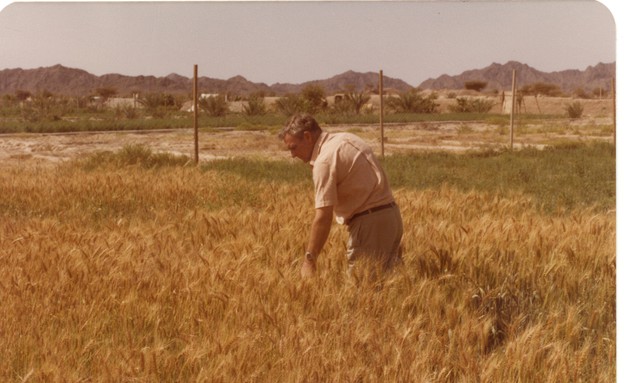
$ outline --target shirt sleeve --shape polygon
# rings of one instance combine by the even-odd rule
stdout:
[[[313,179],[315,190],[315,208],[318,208],[330,206],[336,206],[337,202],[337,183],[335,167],[331,166],[331,162],[325,160],[315,162],[313,169]]]

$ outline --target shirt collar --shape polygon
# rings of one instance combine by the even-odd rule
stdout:
[[[313,166],[320,152],[321,147],[328,136],[328,132],[322,132],[321,134],[315,143],[312,154],[312,156],[309,162],[310,165]]]

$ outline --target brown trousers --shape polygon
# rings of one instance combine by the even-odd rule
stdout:
[[[347,256],[349,267],[348,274],[353,274],[354,268],[361,269],[366,264],[384,272],[392,269],[396,266],[402,264],[402,249],[401,242],[403,234],[403,224],[399,206],[395,206],[355,218],[348,224],[349,238],[347,245]]]

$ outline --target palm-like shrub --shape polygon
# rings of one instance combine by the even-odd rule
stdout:
[[[248,116],[257,116],[266,114],[266,107],[264,103],[264,98],[256,95],[250,96],[246,105],[243,105],[243,113]]]
[[[387,104],[389,109],[397,113],[435,113],[438,105],[435,101],[438,96],[435,92],[425,97],[422,95],[420,90],[416,89],[412,89],[397,96],[399,97],[392,97],[387,99]]]
[[[303,110],[307,113],[311,114],[315,114],[326,108],[327,104],[325,96],[325,91],[322,86],[313,84],[311,85],[306,85],[301,92],[301,96],[303,104]]]
[[[568,117],[574,119],[578,119],[578,118],[582,117],[584,109],[583,105],[578,101],[576,101],[571,104],[567,104],[565,109]]]
[[[486,113],[490,111],[494,105],[494,101],[482,98],[472,98],[460,97],[456,99],[456,105],[449,106],[450,111],[457,113]]]
[[[225,116],[228,110],[228,106],[224,96],[222,95],[218,95],[200,99],[198,103],[200,110],[204,110],[209,116],[216,117],[220,117]]]
[[[290,116],[300,112],[304,111],[304,102],[302,98],[297,95],[293,94],[289,94],[285,96],[278,99],[275,104],[275,107],[277,111],[287,116]]]
[[[177,105],[175,97],[169,94],[161,93],[149,93],[144,95],[139,99],[137,100],[145,109],[147,113],[156,118],[164,118],[171,109],[175,109]]]

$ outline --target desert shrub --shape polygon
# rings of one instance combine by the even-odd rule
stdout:
[[[11,95],[5,94],[0,100],[0,116],[5,117],[15,117],[20,115],[20,108],[19,103],[15,97]]]
[[[315,114],[321,111],[327,107],[327,103],[325,97],[325,91],[323,87],[319,85],[310,84],[304,87],[301,92],[301,97],[303,101],[303,108],[306,113]]]
[[[42,122],[59,121],[74,109],[67,97],[56,96],[47,91],[44,91],[30,97],[30,99],[21,103],[20,114],[23,120],[27,122]]]
[[[278,99],[275,103],[275,107],[278,112],[288,116],[301,112],[303,112],[305,108],[304,101],[299,95],[293,94],[287,94],[287,95]]]
[[[343,97],[336,100],[329,113],[334,116],[343,116],[343,117],[360,115],[363,109],[366,105],[370,99],[370,95],[365,92],[358,92],[353,90],[349,92],[345,92]]]
[[[566,105],[565,110],[569,118],[576,119],[580,118],[583,114],[584,108],[581,102],[580,101],[576,101],[574,102]]]
[[[266,107],[264,103],[264,98],[256,95],[250,96],[246,105],[243,105],[243,113],[248,116],[258,116],[266,114]]]
[[[200,110],[204,110],[208,115],[214,117],[218,117],[225,116],[228,110],[228,106],[224,96],[220,95],[218,96],[214,96],[203,98],[199,100],[199,106]]]
[[[449,106],[449,111],[456,113],[487,113],[494,107],[495,101],[483,98],[474,98],[460,97],[455,99],[457,104]]]
[[[573,92],[573,96],[577,98],[586,99],[587,99],[591,98],[590,94],[583,88],[581,87],[577,87]]]
[[[391,97],[387,99],[387,104],[389,109],[396,113],[435,113],[438,106],[439,106],[435,101],[438,96],[435,92],[425,97],[422,95],[420,90],[416,89],[413,89],[402,93],[397,97]]]
[[[133,107],[128,105],[123,105],[125,106],[119,106],[115,108],[115,116],[119,119],[125,118],[130,120],[135,119],[139,117],[139,113],[137,109]]]
[[[353,107],[351,103],[346,101],[345,99],[340,99],[335,102],[331,108],[330,112],[332,115],[339,116],[348,116],[353,114]]]
[[[351,84],[345,86],[341,93],[343,93],[343,97],[336,99],[331,111],[333,114],[346,116],[351,115],[359,115],[364,107],[371,99],[370,92],[366,90],[357,90],[355,86]]]
[[[170,110],[175,109],[176,105],[175,97],[169,94],[159,93],[150,93],[152,94],[147,94],[138,100],[139,103],[144,106],[146,112],[155,118],[163,118],[167,115]]]
[[[163,104],[161,95],[157,94],[147,94],[138,100],[138,101],[145,109],[148,113],[151,113],[161,107]]]

